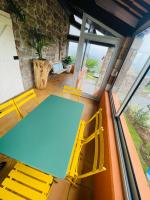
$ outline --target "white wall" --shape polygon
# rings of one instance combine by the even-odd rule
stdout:
[[[1,103],[23,92],[24,90],[21,74],[19,64],[19,60],[14,60],[14,56],[17,56],[17,54],[14,37],[12,26],[12,22],[9,14],[6,13],[2,11],[0,11],[0,103]]]

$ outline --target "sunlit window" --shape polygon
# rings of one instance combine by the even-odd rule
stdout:
[[[150,44],[150,28],[149,28],[144,31],[136,36],[132,45],[127,56],[117,79],[113,88],[113,94],[115,99],[119,101],[116,102],[116,106],[118,110],[120,106],[129,92],[133,84],[137,78],[143,68],[146,64],[147,61],[150,56],[150,45],[147,44]]]
[[[82,19],[75,15],[74,14],[75,21],[81,24],[82,24]]]
[[[120,140],[123,145],[121,145],[124,152],[125,150],[124,144],[127,148],[129,155],[124,155],[125,160],[130,159],[133,172],[140,195],[142,195],[146,193],[150,194],[150,68],[149,64],[150,60],[150,27],[144,31],[136,36],[133,42],[126,58],[112,89],[112,95],[116,111],[115,110],[115,115],[121,137],[120,136]]]
[[[150,70],[149,70],[139,87],[127,106],[123,113],[128,129],[133,141],[143,169],[143,171],[149,183],[150,183]]]
[[[70,26],[69,34],[71,35],[80,36],[80,30],[75,27],[71,25]]]
[[[104,34],[98,30],[96,28],[96,34],[99,35],[104,36]]]
[[[78,43],[70,41],[69,43],[68,50],[68,56],[70,56],[72,60],[72,63],[75,63],[76,55],[77,53]]]

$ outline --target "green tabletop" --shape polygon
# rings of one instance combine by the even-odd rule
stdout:
[[[64,178],[66,174],[67,169],[73,146],[78,128],[79,127],[79,123],[83,108],[82,104],[56,96],[49,96],[46,100],[42,102],[39,106],[20,122],[16,126],[0,139],[0,153],[4,154],[15,159],[38,169],[42,171],[52,175],[60,178]]]

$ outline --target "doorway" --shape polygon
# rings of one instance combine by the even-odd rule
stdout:
[[[111,75],[113,65],[117,56],[120,45],[121,44],[122,36],[105,26],[104,26],[99,22],[88,15],[84,13],[82,21],[81,32],[79,42],[76,59],[74,78],[74,82],[76,86],[82,90],[83,96],[91,98],[98,99],[106,87],[110,73]]]
[[[99,45],[100,44],[93,44],[89,42],[88,43],[87,48],[85,52],[84,60],[82,66],[82,67],[86,67],[85,75],[83,76],[81,88],[83,92],[92,95],[94,95],[97,89],[98,83],[100,78],[101,79],[102,79],[104,68],[103,64],[106,56],[107,55],[108,47]]]

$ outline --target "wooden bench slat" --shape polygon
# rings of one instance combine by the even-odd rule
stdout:
[[[50,175],[48,175],[44,173],[32,168],[25,165],[21,163],[17,163],[14,167],[16,169],[20,171],[33,177],[37,178],[42,181],[47,182],[45,183],[51,184],[53,180],[53,177]]]
[[[33,200],[46,200],[47,196],[46,198],[46,195],[42,194],[41,193],[34,190],[15,181],[8,178],[7,178],[3,181],[2,185],[6,188],[11,189],[11,191],[17,192],[17,193]]]
[[[25,198],[23,198],[7,190],[3,188],[0,188],[0,199],[5,200],[25,200]]]
[[[50,187],[49,184],[41,182],[33,178],[21,173],[21,172],[14,170],[13,170],[9,173],[9,177],[21,182],[22,183],[34,188],[37,190],[38,190],[46,194],[48,193]]]

